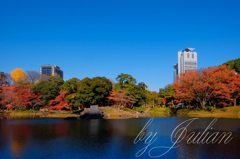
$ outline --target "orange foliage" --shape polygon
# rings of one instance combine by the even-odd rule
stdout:
[[[67,95],[66,95],[68,91],[63,91],[65,92],[59,92],[60,96],[59,94],[54,100],[50,100],[50,103],[47,105],[51,106],[47,109],[51,110],[55,109],[57,110],[61,110],[62,108],[71,109],[70,105],[66,102],[65,102]]]
[[[2,85],[3,91],[3,100],[1,101],[0,102],[1,105],[7,106],[8,109],[14,108],[15,107],[19,107],[17,108],[28,106],[32,106],[34,101],[39,100],[38,98],[40,94],[32,94],[32,86],[30,85],[21,85],[17,84],[19,85],[3,86]]]
[[[200,103],[203,109],[208,101],[212,101],[216,104],[222,105],[225,106],[229,104],[233,100],[232,97],[233,93],[239,90],[240,88],[240,76],[239,74],[235,75],[235,71],[234,70],[230,70],[228,66],[224,65],[223,66],[215,67],[211,67],[207,69],[189,71],[183,74],[182,73],[173,84],[173,87],[176,93],[176,97],[181,99],[190,101],[195,100]]]
[[[124,107],[133,106],[131,105],[137,102],[132,98],[131,98],[125,94],[122,90],[117,90],[119,91],[110,91],[110,95],[111,96],[107,97],[109,101],[110,104],[116,104],[120,106],[126,106]]]

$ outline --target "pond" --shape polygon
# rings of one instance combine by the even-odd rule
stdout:
[[[185,117],[160,117],[156,118],[123,119],[93,120],[69,120],[44,118],[26,119],[0,119],[0,158],[6,159],[13,158],[35,159],[42,158],[48,158],[52,159],[67,158],[77,159],[82,158],[132,158],[152,158],[150,157],[164,158],[238,158],[240,149],[239,145],[240,141],[240,119],[193,118]],[[225,132],[230,133],[232,139],[225,137],[220,144],[218,142],[206,144],[188,143],[187,135],[193,132],[199,132],[203,133],[204,131],[209,133],[209,135],[217,132],[221,134]],[[206,129],[211,122],[216,122],[212,126],[213,128],[206,131]],[[187,132],[181,136],[181,128],[186,128]],[[152,133],[147,141],[145,135]],[[179,142],[174,145],[175,140]],[[177,140],[179,136],[182,140]],[[180,129],[173,130],[178,127]],[[171,136],[172,134],[177,136]]]

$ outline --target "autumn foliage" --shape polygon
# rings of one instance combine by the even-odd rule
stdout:
[[[68,103],[65,101],[67,96],[68,91],[63,91],[65,92],[60,92],[60,93],[54,100],[50,100],[49,104],[47,105],[51,106],[47,109],[52,110],[56,109],[54,110],[60,110],[64,108],[69,109],[71,108],[69,103]]]
[[[131,98],[125,94],[123,90],[119,90],[117,91],[110,91],[110,93],[109,97],[107,97],[110,104],[115,104],[119,106],[128,107],[130,107],[135,103],[137,102],[132,98]]]
[[[14,84],[16,84],[20,82],[23,83],[27,82],[27,77],[28,79],[27,73],[25,73],[21,68],[17,68],[11,72],[11,77]]]
[[[17,84],[19,85],[3,86],[2,87],[2,100],[0,101],[0,105],[3,105],[7,107],[7,109],[11,109],[13,108],[17,109],[24,108],[27,106],[32,107],[35,103],[39,102],[39,98],[38,98],[40,94],[33,94],[32,91],[32,86],[30,85],[25,85]]]
[[[224,65],[223,66],[215,67],[210,67],[207,69],[189,71],[183,74],[182,73],[173,84],[173,87],[176,93],[176,98],[182,99],[189,102],[194,101],[199,102],[201,106],[204,110],[205,109],[205,105],[209,102],[214,104],[214,106],[219,105],[225,106],[230,105],[232,101],[233,103],[234,93],[240,89],[240,76],[239,74],[235,74],[235,70],[230,70],[228,66]]]

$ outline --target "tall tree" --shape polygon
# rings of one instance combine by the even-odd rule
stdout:
[[[151,93],[152,106],[154,107],[155,105],[160,99],[158,96],[158,93],[154,91],[155,92],[151,92]]]
[[[68,94],[70,94],[78,92],[77,91],[77,86],[78,84],[81,80],[77,78],[72,78],[72,79],[65,81],[63,85],[62,84],[61,89],[62,93],[64,91],[68,91],[67,95]]]
[[[138,106],[145,105],[147,101],[146,91],[145,87],[146,89],[146,85],[142,82],[137,85],[134,85],[134,87],[131,87],[127,89],[129,93],[128,95],[136,101],[135,106]]]
[[[51,76],[49,80],[50,82],[55,83],[60,87],[61,86],[64,84],[64,80],[59,76]]]
[[[233,60],[231,60],[223,64],[224,65],[230,66],[231,71],[233,69],[235,69],[236,72],[240,73],[240,58]]]
[[[80,105],[84,105],[86,107],[90,106],[92,104],[105,105],[107,101],[106,102],[106,97],[109,96],[109,91],[111,91],[112,87],[112,85],[110,81],[104,77],[95,77],[93,79],[87,78],[85,78],[81,81],[80,81],[77,88],[78,92],[76,95],[77,100]]]
[[[28,80],[30,82],[33,84],[34,84],[37,79],[40,79],[40,73],[36,71],[26,71]]]
[[[120,107],[132,107],[135,102],[136,104],[136,101],[132,98],[126,95],[125,91],[121,90],[117,90],[119,91],[110,91],[110,93],[109,97],[106,98],[108,98],[108,102],[111,104],[116,104]]]
[[[70,104],[70,106],[74,107],[78,107],[80,110],[80,105],[81,105],[79,100],[80,99],[76,98],[80,96],[77,96],[78,92],[77,88],[79,83],[81,80],[77,78],[72,78],[72,79],[65,81],[63,85],[61,87],[61,92],[67,91],[68,92],[66,98],[66,102]]]
[[[12,82],[11,81],[9,74],[2,72],[0,72],[0,86],[4,85],[8,85]]]
[[[166,95],[165,97],[169,102],[170,100],[173,106],[174,104],[174,102],[175,92],[172,86],[171,85],[167,85],[169,86],[165,87],[165,91]]]
[[[48,81],[42,81],[36,85],[34,85],[32,89],[34,91],[32,92],[36,94],[40,93],[39,99],[40,98],[42,100],[44,105],[46,105],[50,102],[48,101],[55,99],[59,94],[60,89],[58,85],[55,83]]]
[[[176,93],[176,96],[183,99],[194,100],[195,100],[200,103],[201,107],[206,110],[205,104],[213,98],[217,98],[221,100],[217,103],[223,105],[227,105],[227,101],[230,102],[232,101],[232,97],[231,94],[240,89],[240,78],[239,74],[235,75],[235,70],[230,70],[230,67],[225,65],[221,65],[223,66],[215,67],[211,67],[207,69],[189,71],[183,74],[182,73],[180,77],[177,77],[177,80],[173,83],[173,87]]]
[[[38,82],[43,81],[50,81],[48,80],[52,77],[44,74],[41,74],[40,77],[40,81]]]
[[[136,79],[131,76],[132,75],[126,74],[121,73],[121,75],[118,75],[118,77],[116,79],[118,82],[115,87],[115,90],[130,88],[134,88],[134,87],[136,83]]]
[[[16,68],[15,70],[11,71],[11,77],[14,84],[22,83],[26,83],[27,81],[27,73],[26,73],[20,68]]]

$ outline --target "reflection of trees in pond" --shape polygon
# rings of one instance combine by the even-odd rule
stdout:
[[[119,151],[124,154],[128,151],[132,150],[136,147],[133,143],[134,138],[135,138],[145,124],[145,122],[140,122],[142,124],[137,123],[138,120],[132,120],[126,119],[128,120],[91,120],[69,121],[68,140],[72,145],[68,145],[68,149],[70,149],[75,153],[84,153],[88,152],[87,150],[93,149],[95,153],[99,153],[99,155],[104,155],[108,156],[112,154],[113,155],[120,155],[120,153],[113,153]],[[89,153],[87,157],[92,157]]]
[[[6,144],[7,140],[6,142],[6,137],[7,139],[9,135],[8,134],[9,132],[7,130],[6,124],[5,126],[1,120],[0,121],[0,150],[3,149]]]
[[[37,124],[31,125],[31,131],[34,139],[39,139],[40,141],[38,142],[43,143],[41,142],[45,143],[46,140],[52,140],[67,136],[69,129],[69,124],[67,123],[61,123],[63,122],[55,123],[47,123],[52,119],[47,119],[45,123],[41,124]],[[62,120],[61,118],[60,120]]]
[[[7,129],[11,132],[8,133],[11,133],[11,146],[12,156],[13,158],[17,158],[21,157],[21,151],[22,149],[25,145],[30,137],[30,125],[26,124],[16,124],[12,125],[8,125],[9,128]]]
[[[187,134],[188,136],[191,132],[195,132],[195,137],[197,136],[198,132],[203,133],[205,129],[196,129],[191,131],[187,133],[186,137],[178,144],[179,146],[177,149],[178,156],[182,158],[188,158],[192,157],[197,158],[208,158],[209,156],[212,158],[218,158],[221,156],[228,156],[228,158],[234,158],[234,156],[238,156],[240,152],[235,150],[240,150],[239,148],[240,136],[240,128],[236,129],[236,127],[232,126],[233,131],[221,131],[213,129],[212,130],[208,130],[203,136],[199,135],[196,139],[195,141],[200,138],[199,142],[200,140],[204,138],[206,134],[208,134],[207,135],[204,141],[209,138],[208,142],[209,141],[213,141],[211,140],[215,137],[208,138],[214,133],[219,132],[219,133],[216,139],[216,143],[212,144],[213,143],[205,144],[207,143],[201,144],[191,144],[187,144],[187,139],[188,141]],[[233,138],[229,143],[225,144],[224,145],[224,141],[228,138],[227,137],[223,138],[222,142],[221,140],[222,138],[222,134],[224,134],[224,132],[229,133],[227,132],[232,132],[232,136]],[[228,127],[232,124],[227,124],[229,125],[222,125],[222,130],[225,130],[225,126]],[[219,141],[221,141],[220,145]],[[206,133],[209,132],[209,134]],[[216,128],[219,129],[221,128]],[[219,139],[217,138],[220,137]]]
[[[84,158],[103,157],[107,156],[107,158],[134,158],[134,155],[141,149],[146,146],[143,141],[133,145],[133,141],[145,125],[151,118],[143,118],[141,119],[105,120],[74,120],[52,119],[8,120],[8,122],[0,122],[0,152],[3,153],[7,152],[11,153],[11,157],[24,158],[28,155],[35,155],[41,158],[52,156],[61,158],[61,155],[70,155],[69,158],[80,158],[84,155]],[[209,158],[209,155],[221,158],[224,156],[229,156],[233,158],[238,155],[238,142],[240,142],[240,132],[239,121],[235,119],[219,119],[219,120],[214,127],[213,132],[216,131],[223,132],[220,130],[233,131],[233,140],[228,144],[201,145],[187,144],[186,139],[179,143],[180,146],[176,149],[171,150],[165,157],[170,158]],[[153,123],[146,129],[145,133],[154,132],[152,133],[158,132],[158,138],[148,149],[158,146],[171,146],[170,136],[172,132],[177,125],[191,118],[154,118]],[[193,131],[198,132],[203,132],[204,130],[212,120],[212,118],[208,118],[204,119],[200,118],[192,123],[189,127],[188,133]],[[146,150],[142,158],[149,157]],[[10,145],[7,149],[6,145]]]

